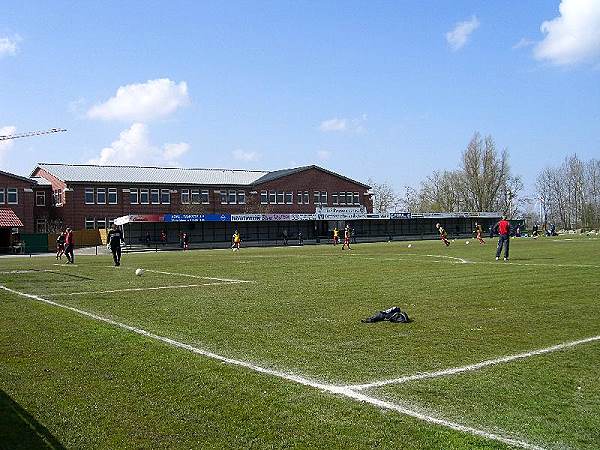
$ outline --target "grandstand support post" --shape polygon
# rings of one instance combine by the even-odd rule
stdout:
[[[95,250],[95,254],[97,257],[98,253],[98,246],[96,243]]]

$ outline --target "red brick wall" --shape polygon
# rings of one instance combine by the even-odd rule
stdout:
[[[37,169],[35,175],[43,177],[50,181],[55,189],[63,189],[63,206],[56,209],[65,225],[77,230],[85,228],[85,217],[112,219],[129,214],[203,213],[207,214],[261,212],[266,209],[271,213],[314,213],[313,191],[328,191],[328,205],[332,207],[332,192],[358,192],[361,204],[367,207],[368,212],[372,212],[372,203],[369,197],[364,195],[367,189],[360,185],[320,170],[312,168],[276,180],[251,187],[229,186],[224,187],[189,185],[176,185],[170,186],[133,184],[129,185],[107,184],[65,184],[42,169]],[[171,192],[170,204],[130,204],[129,192],[122,192],[130,188],[147,189],[157,188],[161,189],[170,188]],[[88,187],[94,188],[94,201],[96,201],[96,188],[105,188],[108,202],[108,188],[117,188],[118,203],[114,205],[106,204],[85,204],[85,189]],[[260,205],[260,194],[262,190],[273,190],[294,192],[293,205]],[[209,191],[209,205],[181,205],[181,189],[197,189]],[[220,204],[220,190],[246,191],[246,205]],[[298,205],[296,191],[309,191],[310,202],[308,205]],[[255,196],[249,193],[256,190]]]
[[[34,231],[33,207],[34,203],[34,192],[26,192],[33,189],[34,183],[26,181],[16,177],[0,174],[0,188],[4,188],[4,203],[0,203],[0,208],[7,209],[11,209],[20,219],[24,226],[25,227],[19,230],[26,233],[30,233]],[[7,192],[8,188],[16,188],[17,190],[18,204],[8,204]]]
[[[365,206],[370,214],[373,210],[372,199],[367,195],[363,195],[368,191],[365,187],[350,181],[315,168],[311,168],[306,170],[262,184],[254,186],[259,195],[262,190],[289,191],[294,192],[293,205],[269,205],[276,213],[315,213],[314,196],[314,191],[327,191],[328,206],[334,206],[332,202],[332,194],[335,192],[359,192],[360,204]],[[296,191],[309,191],[309,196],[310,204],[306,205],[299,205],[296,196]]]

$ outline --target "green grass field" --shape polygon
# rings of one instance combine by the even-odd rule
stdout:
[[[354,245],[352,252],[328,245],[301,247],[132,254],[124,255],[121,268],[113,268],[109,256],[77,256],[75,266],[57,265],[55,258],[0,258],[0,449],[233,448],[443,449],[524,447],[600,449],[600,299],[600,239],[582,238],[512,239],[510,262],[494,261],[494,241],[483,246],[459,240],[446,249],[439,241],[420,241]],[[391,306],[399,306],[415,320],[411,324],[363,323],[359,320]],[[522,353],[520,358],[451,373],[443,371]],[[589,338],[595,339],[537,354],[529,352]],[[419,379],[401,377],[442,371]],[[147,269],[141,278],[133,274],[137,267]]]

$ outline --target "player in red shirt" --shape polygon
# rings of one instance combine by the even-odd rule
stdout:
[[[506,216],[502,216],[502,219],[496,224],[495,228],[498,230],[499,238],[498,244],[496,252],[496,260],[498,260],[504,246],[504,261],[508,261],[509,257],[509,251],[510,229],[510,221],[506,220]]]
[[[442,227],[440,223],[436,223],[436,227],[440,234],[440,237],[446,246],[449,246],[450,244],[449,240],[447,238],[447,234],[446,230]]]
[[[350,246],[350,229],[349,225],[346,225],[344,232],[344,242],[342,246],[342,250],[344,250],[346,246],[346,248],[351,249]]]
[[[70,228],[66,228],[65,241],[65,254],[67,258],[67,263],[73,264],[74,262],[74,247],[75,245],[73,232]]]

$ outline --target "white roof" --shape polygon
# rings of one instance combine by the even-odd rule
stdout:
[[[42,177],[31,177],[31,180],[35,181],[39,186],[51,186],[51,182]]]
[[[148,184],[171,184],[212,185],[250,185],[270,172],[264,171],[237,170],[227,169],[196,169],[129,166],[106,166],[39,163],[38,167],[45,170],[59,179],[66,182],[125,183]]]

